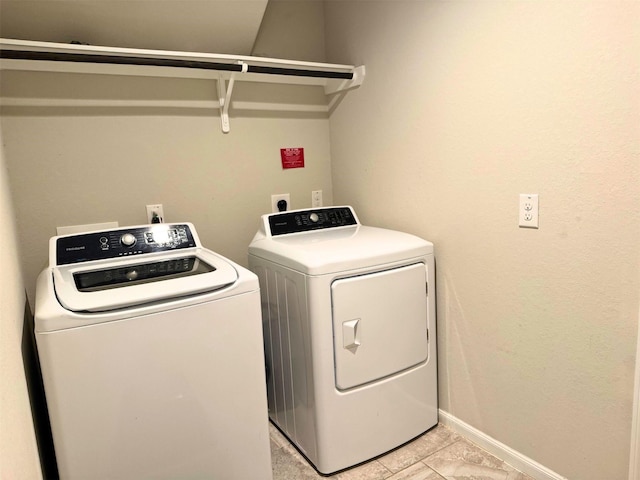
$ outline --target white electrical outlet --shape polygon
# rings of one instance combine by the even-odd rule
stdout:
[[[291,210],[290,196],[288,192],[284,194],[271,194],[271,207],[273,213],[277,213],[281,211]],[[284,201],[284,208],[281,210],[280,206],[283,204],[278,205],[282,201]]]
[[[312,207],[322,207],[323,203],[322,190],[315,190],[317,191],[312,191]]]
[[[538,194],[520,194],[519,199],[519,227],[530,228],[539,228],[539,209]]]
[[[161,204],[155,204],[151,205],[146,205],[147,220],[149,224],[154,223],[164,223],[165,219],[164,220],[163,205]]]

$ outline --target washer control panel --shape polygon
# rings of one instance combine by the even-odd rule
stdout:
[[[301,210],[270,215],[268,219],[269,223],[270,232],[272,236],[332,228],[354,225],[358,224],[357,220],[350,207],[329,207],[309,210]]]
[[[196,242],[190,227],[185,224],[154,224],[147,226],[126,228],[110,231],[104,231],[60,237],[56,239],[56,264],[61,265],[128,256],[152,253],[163,251],[195,247]]]

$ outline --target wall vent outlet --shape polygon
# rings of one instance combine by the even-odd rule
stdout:
[[[156,223],[164,223],[165,219],[164,220],[163,205],[161,204],[155,204],[151,205],[146,205],[147,221],[149,224]]]
[[[272,213],[277,213],[283,211],[291,210],[290,197],[289,193],[282,194],[271,194],[271,209]]]

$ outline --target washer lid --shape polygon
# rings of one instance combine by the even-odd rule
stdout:
[[[249,254],[310,275],[319,275],[390,263],[418,257],[433,253],[433,245],[429,242],[411,234],[369,226],[358,225],[354,226],[275,236],[265,236],[257,234],[249,248]]]
[[[88,311],[95,312],[112,310],[187,296],[221,289],[235,283],[238,279],[238,273],[234,267],[223,258],[208,250],[201,248],[191,248],[168,253],[159,253],[143,256],[61,265],[52,268],[53,282],[57,299],[64,308],[75,312]]]

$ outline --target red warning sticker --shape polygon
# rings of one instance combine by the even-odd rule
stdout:
[[[285,148],[281,149],[280,148],[282,167],[283,169],[298,168],[304,168],[304,148]]]

